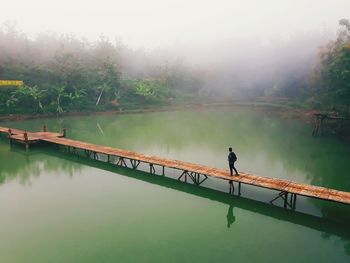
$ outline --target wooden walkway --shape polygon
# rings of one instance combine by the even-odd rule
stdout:
[[[231,176],[228,170],[201,165],[182,161],[147,155],[131,151],[103,146],[93,144],[65,138],[65,132],[61,134],[48,132],[26,132],[21,130],[11,129],[11,136],[7,127],[0,127],[0,133],[7,133],[11,143],[15,142],[24,144],[28,147],[29,144],[40,142],[44,142],[67,148],[69,152],[76,153],[80,151],[88,157],[99,160],[105,160],[110,163],[135,169],[137,169],[140,163],[145,163],[149,165],[150,173],[156,174],[155,166],[161,167],[163,177],[165,174],[165,168],[180,169],[181,173],[178,179],[187,182],[187,180],[192,181],[195,185],[200,185],[209,177],[225,180],[229,182],[230,189],[230,193],[235,192],[234,182],[238,184],[238,194],[241,194],[241,184],[245,184],[279,191],[279,194],[271,202],[279,198],[283,199],[285,207],[295,208],[296,200],[297,195],[315,198],[347,204],[350,204],[350,192],[339,191],[334,189],[293,182],[285,180],[258,176],[241,172],[239,176]]]

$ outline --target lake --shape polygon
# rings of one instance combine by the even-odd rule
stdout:
[[[71,155],[46,146],[31,148],[27,153],[22,146],[10,146],[4,135],[0,141],[0,262],[46,262],[282,262],[350,262],[350,206],[302,197],[298,197],[295,211],[284,209],[281,200],[277,200],[273,205],[269,203],[278,192],[242,185],[242,197],[228,195],[228,183],[215,179],[208,179],[201,188],[175,180],[182,172],[172,170],[166,171],[167,178],[148,174],[146,167],[141,167],[141,171],[118,167]],[[350,191],[348,172],[350,161],[350,145],[331,137],[323,138],[311,138],[312,127],[297,120],[283,120],[271,113],[245,108],[217,108],[217,109],[117,115],[101,115],[40,119],[0,123],[1,126],[37,131],[46,123],[50,131],[59,131],[65,126],[69,138],[170,158],[223,168],[227,168],[228,147],[232,147],[238,157],[236,166],[240,171],[343,190]]]

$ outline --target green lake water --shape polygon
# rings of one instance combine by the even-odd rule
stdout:
[[[350,206],[307,198],[298,197],[296,210],[283,209],[280,199],[273,206],[269,202],[278,192],[249,186],[242,186],[242,197],[228,195],[228,183],[214,179],[207,179],[202,188],[172,180],[180,175],[180,171],[166,170],[166,178],[144,172],[110,165],[69,154],[44,145],[32,148],[27,153],[21,145],[11,147],[4,135],[0,141],[0,262],[8,263],[95,262],[319,262],[350,262]],[[68,128],[68,137],[93,143],[223,168],[227,168],[227,149],[231,146],[238,156],[237,169],[243,171],[265,176],[285,179],[343,190],[350,191],[350,177],[348,170],[350,163],[350,145],[332,138],[312,138],[310,126],[291,120],[282,120],[267,113],[260,113],[247,109],[222,109],[122,115],[73,117],[4,122],[0,125],[36,131],[45,123],[51,131],[58,131],[63,127]]]

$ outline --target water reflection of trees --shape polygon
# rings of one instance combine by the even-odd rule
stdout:
[[[347,177],[347,168],[350,161],[350,149],[344,144],[331,138],[311,138],[310,134],[311,130],[305,125],[298,121],[282,120],[267,114],[247,110],[233,109],[214,109],[214,110],[141,114],[110,116],[71,117],[58,119],[36,120],[27,121],[18,123],[19,128],[38,130],[44,122],[53,130],[60,130],[62,126],[68,128],[68,137],[100,144],[140,151],[153,149],[155,145],[159,148],[165,148],[164,152],[182,152],[189,149],[193,150],[193,162],[198,156],[197,149],[204,145],[214,154],[225,156],[227,144],[231,142],[239,155],[239,160],[251,160],[256,159],[263,154],[266,165],[259,174],[269,176],[269,167],[278,164],[282,164],[285,171],[290,174],[297,173],[303,174],[312,184],[350,191],[350,181]],[[335,217],[341,213],[346,217],[350,217],[346,211],[333,204],[324,203],[313,201],[322,211],[325,217]],[[102,128],[102,134],[97,124]]]
[[[13,180],[18,180],[22,184],[29,184],[32,178],[39,177],[39,176],[48,172],[62,172],[66,175],[71,177],[77,172],[81,169],[81,165],[76,163],[72,162],[65,161],[59,158],[53,157],[49,155],[44,151],[36,149],[33,149],[29,152],[25,152],[22,148],[16,149],[16,147],[10,148],[10,146],[6,145],[2,142],[0,142],[0,146],[2,150],[0,153],[0,163],[1,167],[0,172],[0,184]]]
[[[251,159],[258,158],[263,152],[267,165],[282,164],[285,171],[291,174],[296,172],[302,174],[313,184],[348,191],[350,190],[350,181],[347,177],[347,168],[350,161],[350,150],[346,145],[332,138],[312,138],[310,135],[311,129],[298,121],[283,120],[267,114],[244,110],[221,109],[205,111],[142,114],[115,116],[89,116],[89,121],[67,122],[66,124],[71,125],[71,136],[76,138],[101,144],[141,151],[145,149],[151,149],[156,145],[160,147],[168,147],[179,152],[185,149],[193,149],[194,159],[199,154],[195,153],[201,145],[205,145],[214,153],[220,154],[227,147],[227,143],[233,140],[235,149],[239,154],[239,158]],[[320,209],[325,218],[334,218],[341,217],[350,219],[350,215],[344,207],[332,203],[313,201]],[[100,124],[104,132],[103,136],[97,129],[96,123]],[[258,171],[263,175],[269,176],[269,171]]]
[[[335,223],[334,219],[338,218],[332,214],[336,212],[338,216],[346,219],[346,215],[339,215],[339,210],[333,205],[324,205],[323,212],[325,218],[320,218],[298,212],[287,210],[256,201],[240,197],[233,198],[224,193],[209,189],[194,187],[190,185],[185,185],[174,180],[162,177],[150,176],[147,173],[124,168],[115,167],[110,165],[78,157],[73,157],[63,153],[59,153],[53,149],[48,148],[40,149],[33,149],[27,153],[21,148],[14,147],[11,149],[7,144],[0,142],[0,162],[1,166],[0,173],[0,183],[16,179],[23,184],[29,184],[31,178],[39,176],[51,171],[58,172],[62,172],[67,175],[72,176],[84,166],[87,165],[101,169],[116,172],[123,175],[181,191],[223,203],[228,205],[225,220],[229,228],[236,220],[235,212],[233,211],[235,207],[278,219],[302,225],[320,231],[322,238],[328,239],[333,235],[339,237],[339,241],[343,242],[345,252],[350,255],[350,230],[344,222]]]
[[[248,111],[221,111],[159,113],[112,116],[90,116],[87,121],[77,121],[66,119],[62,124],[70,128],[69,137],[101,144],[130,149],[151,148],[155,145],[179,150],[192,147],[195,153],[198,146],[205,145],[214,152],[221,152],[227,148],[227,144],[233,141],[236,150],[241,158],[252,159],[257,158],[262,152],[267,161],[272,165],[276,163],[282,163],[285,170],[291,173],[300,171],[314,184],[345,190],[350,190],[350,182],[346,177],[347,165],[350,160],[350,151],[347,146],[331,138],[313,139],[310,135],[310,129],[297,121],[286,121]],[[105,133],[101,134],[97,126],[97,122]],[[269,171],[261,171],[265,174]]]
[[[343,244],[345,252],[349,255],[350,239],[350,229],[348,226],[348,220],[336,221],[332,218],[314,216],[271,205],[270,204],[238,196],[233,197],[225,193],[215,190],[202,187],[197,187],[189,184],[185,184],[167,177],[151,176],[146,172],[115,166],[105,163],[91,160],[85,158],[75,157],[73,161],[80,164],[120,174],[129,177],[144,181],[148,183],[154,184],[204,198],[227,205],[227,211],[225,220],[227,227],[231,227],[233,223],[237,221],[234,209],[242,209],[276,219],[289,222],[319,231],[323,239],[329,239],[333,237]],[[69,155],[52,152],[51,154],[66,160],[71,160]]]

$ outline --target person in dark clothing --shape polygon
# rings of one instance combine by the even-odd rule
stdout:
[[[239,175],[234,165],[234,164],[237,160],[237,157],[235,153],[233,152],[231,147],[229,148],[229,152],[228,159],[229,165],[231,176],[233,175],[233,170],[235,171],[235,175]]]

